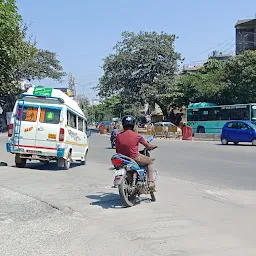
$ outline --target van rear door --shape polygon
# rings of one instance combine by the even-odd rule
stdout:
[[[39,148],[50,150],[56,150],[57,146],[57,142],[59,141],[60,121],[61,121],[62,108],[58,106],[41,106],[40,109],[40,115],[39,117],[37,130],[36,137],[36,147]]]
[[[22,109],[22,105],[18,103],[17,110],[17,117],[15,118],[21,119],[20,127],[19,144],[18,141],[18,137],[17,139],[15,135],[14,145],[17,146],[26,148],[35,146],[35,142],[37,130],[39,107],[35,105],[27,104],[25,103],[23,107],[23,112]],[[17,119],[16,123],[20,122]]]

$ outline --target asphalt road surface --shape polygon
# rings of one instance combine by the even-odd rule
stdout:
[[[185,256],[189,255],[204,256],[230,255],[235,256],[256,256],[256,240],[255,236],[256,224],[256,195],[255,190],[256,184],[255,157],[256,147],[248,145],[234,146],[222,146],[217,143],[154,140],[159,147],[152,155],[156,160],[154,166],[160,172],[157,181],[157,203],[152,203],[143,196],[140,204],[128,209],[122,208],[117,189],[111,188],[113,181],[110,159],[114,152],[110,147],[109,136],[93,135],[90,139],[90,149],[87,167],[75,163],[69,171],[58,171],[55,163],[44,165],[37,163],[29,163],[25,169],[18,169],[14,167],[14,156],[5,152],[5,136],[0,135],[0,161],[8,162],[8,167],[0,167],[0,256],[41,255],[65,256],[70,255],[170,255]]]

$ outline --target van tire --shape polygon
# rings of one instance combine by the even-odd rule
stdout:
[[[20,156],[21,155],[17,154],[16,153],[15,160],[16,167],[20,168],[24,168],[26,165],[27,159],[24,158],[20,158]]]
[[[64,159],[64,169],[67,170],[70,168],[71,162],[71,152],[69,152],[67,157],[68,158]]]
[[[253,139],[252,141],[252,145],[255,146],[256,146],[256,139]]]
[[[86,165],[87,161],[88,150],[86,150],[84,158],[83,162],[82,160],[81,163],[82,165]]]

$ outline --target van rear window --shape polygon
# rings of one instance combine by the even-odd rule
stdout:
[[[22,121],[35,122],[37,121],[38,108],[24,106],[22,114]],[[21,110],[21,106],[18,110],[18,116],[20,116]]]
[[[54,109],[41,108],[40,119],[40,123],[57,124],[59,124],[60,120],[60,110]]]

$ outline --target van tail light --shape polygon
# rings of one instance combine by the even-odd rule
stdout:
[[[13,132],[14,124],[10,124],[8,130],[8,137],[12,137],[13,136]]]
[[[64,138],[65,132],[64,128],[60,128],[59,137],[59,141],[62,142],[64,141]]]

